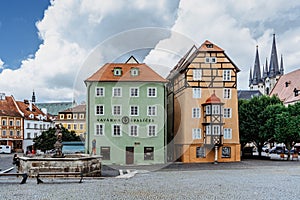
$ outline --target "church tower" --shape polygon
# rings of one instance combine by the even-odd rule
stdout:
[[[256,48],[256,53],[253,72],[253,74],[250,68],[250,72],[249,83],[250,90],[259,90],[262,94],[269,95],[279,78],[281,76],[284,74],[284,70],[282,54],[281,57],[280,64],[280,68],[279,68],[276,45],[275,34],[273,34],[273,39],[270,59],[269,68],[267,58],[266,61],[265,65],[263,68],[263,72],[261,77],[261,72],[259,59],[258,46]]]

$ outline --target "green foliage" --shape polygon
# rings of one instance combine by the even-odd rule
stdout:
[[[34,148],[42,151],[45,152],[48,150],[54,149],[54,145],[57,140],[57,138],[55,134],[56,130],[56,128],[50,128],[46,131],[42,132],[42,134],[34,139],[33,141],[34,143]],[[81,141],[79,136],[76,135],[74,131],[69,132],[67,128],[61,127],[62,136],[62,140],[63,142],[70,141]]]

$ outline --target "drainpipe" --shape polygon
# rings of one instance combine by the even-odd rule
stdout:
[[[90,90],[91,84],[89,82],[85,82],[87,86],[87,97],[86,112],[86,138],[87,146],[86,144],[87,148],[86,153],[89,154],[90,142],[90,133],[89,135],[90,129],[89,131],[90,127],[89,128],[90,118],[89,108],[90,102]]]

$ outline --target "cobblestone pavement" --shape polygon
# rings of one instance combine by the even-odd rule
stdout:
[[[299,199],[300,195],[300,162],[294,161],[249,160],[244,160],[239,163],[221,163],[217,165],[209,164],[197,164],[185,165],[177,163],[167,166],[139,166],[119,166],[119,168],[124,168],[136,169],[138,172],[135,176],[129,179],[119,179],[112,177],[105,177],[100,179],[84,178],[83,183],[79,184],[77,179],[48,179],[44,178],[44,184],[36,185],[36,179],[30,178],[25,185],[18,184],[20,179],[14,178],[6,179],[0,178],[0,195],[1,199],[39,199],[43,200],[62,199],[128,199],[216,199],[267,200],[286,199],[293,200]]]

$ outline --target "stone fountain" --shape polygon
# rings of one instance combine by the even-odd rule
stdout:
[[[20,157],[20,172],[24,172],[28,173],[29,177],[34,177],[40,172],[82,172],[86,176],[97,176],[97,177],[101,176],[101,156],[92,155],[86,154],[70,154],[64,155],[62,152],[63,143],[62,145],[62,134],[61,129],[58,125],[56,128],[56,133],[57,140],[54,145],[55,151],[54,155],[47,155],[47,154],[39,156],[31,157]]]

